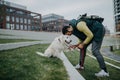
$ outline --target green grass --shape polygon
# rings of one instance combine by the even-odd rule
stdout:
[[[93,74],[98,73],[96,72],[100,71],[100,69],[97,61],[92,58],[88,56],[86,56],[85,63],[85,70],[82,71],[78,70],[83,77],[87,80],[119,80],[120,78],[119,74],[120,76],[120,70],[112,67],[108,65],[107,66],[108,72],[110,73],[110,77],[98,78]],[[79,52],[77,51],[73,52],[74,53],[70,52],[66,53],[65,54],[73,65],[76,66],[74,65],[78,64],[79,60]]]
[[[9,43],[21,42],[34,41],[36,40],[34,40],[22,39],[0,39],[0,44]]]
[[[0,34],[1,37],[1,35],[4,36],[15,36],[11,34]]]
[[[42,57],[36,54],[35,52],[37,51],[44,52],[44,51],[48,46],[48,44],[38,44],[40,45],[36,45],[27,47],[20,48],[9,50],[4,51],[0,51],[0,80],[68,80],[68,76],[64,66],[61,60],[57,58],[48,58]]]
[[[116,49],[118,50],[114,50],[113,53],[120,56],[120,49]]]

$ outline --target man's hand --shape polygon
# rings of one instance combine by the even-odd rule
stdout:
[[[71,48],[75,49],[77,46],[76,45],[72,45],[68,47]]]
[[[80,49],[83,49],[85,44],[84,43],[80,43],[77,47]]]

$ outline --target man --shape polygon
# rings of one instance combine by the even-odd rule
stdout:
[[[99,21],[91,20],[84,19],[80,20],[76,20],[74,19],[70,21],[69,26],[64,26],[62,30],[62,33],[65,35],[72,35],[72,34],[76,36],[80,41],[78,44],[70,46],[72,48],[78,47],[80,50],[80,58],[79,62],[80,61],[78,65],[77,64],[76,68],[83,69],[84,69],[84,62],[86,54],[86,50],[89,44],[92,44],[92,52],[93,54],[96,58],[98,62],[101,69],[101,71],[97,73],[95,73],[95,76],[101,77],[105,76],[109,76],[109,72],[108,74],[107,70],[103,57],[100,52],[100,50],[103,38],[105,33],[105,29],[103,25]]]

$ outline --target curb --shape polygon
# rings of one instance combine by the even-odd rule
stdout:
[[[60,60],[62,60],[67,71],[70,78],[70,80],[85,80],[85,78],[81,75],[80,74],[69,61],[66,56],[65,56],[63,52],[61,54],[62,59]]]

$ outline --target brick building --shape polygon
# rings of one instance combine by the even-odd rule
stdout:
[[[2,0],[0,0],[0,29],[6,29],[21,30],[25,30],[34,31],[38,31],[42,30],[41,14],[40,14],[33,12],[27,10],[26,6],[24,6],[17,4],[9,2]]]
[[[120,0],[113,0],[114,8],[114,13],[115,25],[115,32],[120,32]]]

